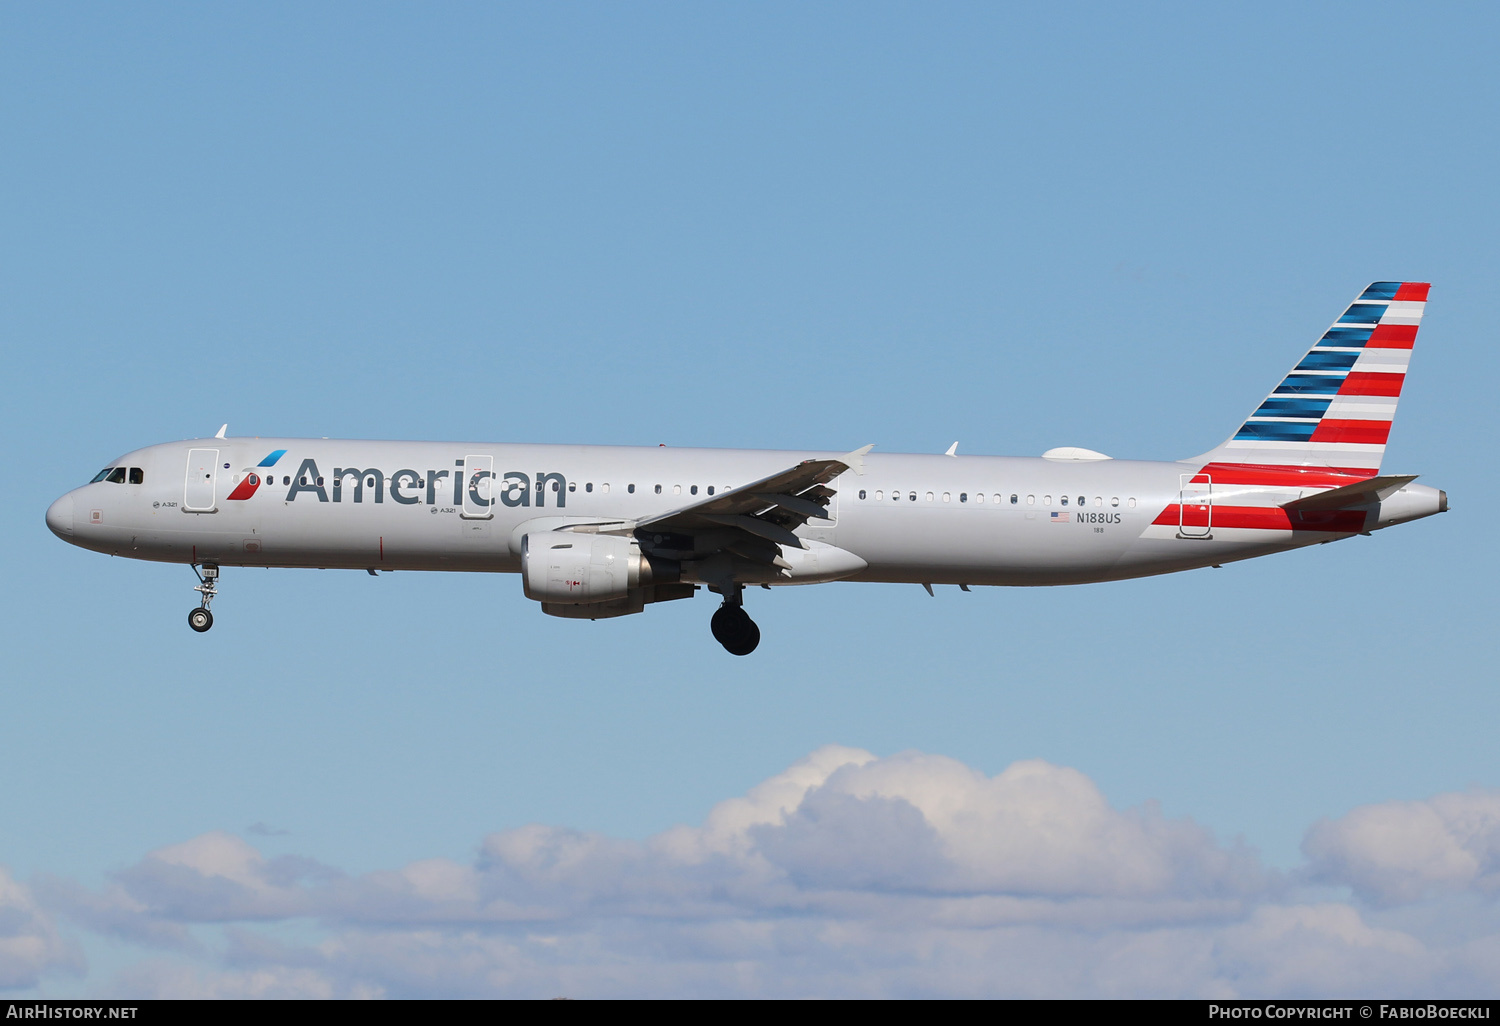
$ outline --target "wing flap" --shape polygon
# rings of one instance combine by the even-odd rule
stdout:
[[[764,501],[766,507],[778,507],[800,515],[805,519],[819,519],[828,520],[827,511],[828,498],[824,497],[821,503],[804,495],[775,494],[757,494],[756,498]]]
[[[802,540],[786,528],[766,520],[749,516],[734,514],[728,515],[700,513],[697,516],[712,523],[737,528],[753,535],[779,544],[797,548],[803,547]]]

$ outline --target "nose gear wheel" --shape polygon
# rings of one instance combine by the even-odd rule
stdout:
[[[200,633],[208,631],[213,626],[213,617],[209,607],[213,599],[217,594],[216,582],[219,575],[219,566],[212,564],[204,564],[201,573],[195,564],[192,568],[201,582],[193,589],[201,594],[200,606],[190,611],[188,615],[188,622],[191,629]]]

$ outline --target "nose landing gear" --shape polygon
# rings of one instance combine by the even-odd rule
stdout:
[[[714,637],[731,655],[744,656],[753,652],[759,644],[761,635],[758,627],[743,609],[743,585],[736,584],[725,595],[724,602],[711,618],[711,631]]]
[[[200,633],[208,631],[213,626],[213,617],[209,607],[213,599],[217,594],[216,584],[219,574],[219,566],[206,563],[200,573],[196,564],[192,567],[200,582],[194,589],[202,595],[200,606],[190,611],[188,615],[188,623],[191,629]]]

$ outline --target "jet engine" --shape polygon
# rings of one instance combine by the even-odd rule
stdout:
[[[540,602],[544,613],[560,617],[598,619],[640,612],[647,603],[692,597],[694,585],[680,582],[680,568],[675,562],[645,555],[633,538],[614,535],[568,531],[545,531],[525,535],[521,544],[523,586],[527,597]]]

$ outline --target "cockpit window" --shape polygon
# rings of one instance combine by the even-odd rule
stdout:
[[[93,477],[89,483],[97,483],[105,480],[115,468],[105,468]]]
[[[109,483],[125,483],[126,477],[126,468],[121,467],[119,468],[113,468],[106,479]]]
[[[129,483],[134,484],[142,484],[144,480],[143,469],[141,468],[133,467],[129,469]]]

